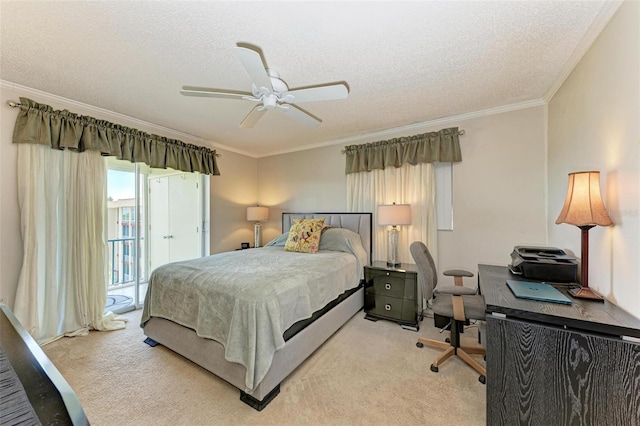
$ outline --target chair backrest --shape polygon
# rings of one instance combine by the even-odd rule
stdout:
[[[433,291],[437,284],[437,273],[435,264],[433,258],[425,244],[417,240],[410,245],[410,251],[418,270],[418,283],[422,291],[422,297],[427,301],[431,299],[433,294]]]

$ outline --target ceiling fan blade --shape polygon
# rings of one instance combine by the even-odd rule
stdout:
[[[249,128],[254,126],[264,114],[267,110],[261,107],[261,105],[256,105],[242,121],[239,127],[242,128]]]
[[[347,98],[349,91],[346,85],[338,82],[338,84],[326,85],[291,90],[282,94],[285,96],[291,95],[294,98],[293,103],[301,103],[315,101],[343,99]]]
[[[316,117],[310,113],[300,108],[295,105],[287,105],[284,107],[280,107],[276,109],[293,119],[303,124],[308,127],[313,128],[318,126],[322,121],[320,118]]]
[[[183,86],[180,92],[181,94],[186,96],[205,97],[223,98],[234,99],[242,99],[247,96],[252,96],[252,93],[248,92],[232,91],[216,89],[188,86]]]
[[[240,46],[235,46],[236,53],[249,75],[252,81],[258,89],[265,87],[271,92],[273,91],[272,83],[261,57],[260,53],[254,50]]]

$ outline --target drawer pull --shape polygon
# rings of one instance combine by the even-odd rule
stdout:
[[[388,272],[386,272],[386,275],[388,276],[391,274]]]
[[[384,287],[385,287],[386,290],[391,290],[391,285],[390,283],[386,283]]]
[[[386,304],[385,306],[385,310],[388,311],[390,311],[392,308],[390,304]]]

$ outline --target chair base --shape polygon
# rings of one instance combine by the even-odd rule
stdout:
[[[444,342],[432,339],[423,338],[419,338],[416,346],[421,347],[425,344],[429,346],[446,350],[434,360],[431,367],[431,371],[438,372],[438,367],[448,359],[453,356],[457,356],[466,363],[477,371],[481,375],[480,380],[483,384],[486,377],[486,367],[481,364],[470,355],[480,355],[484,356],[487,351],[483,348],[475,346],[460,346],[456,347]]]

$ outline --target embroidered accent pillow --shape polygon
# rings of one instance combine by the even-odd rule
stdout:
[[[319,218],[317,219],[294,219],[294,223],[290,229],[289,234],[284,249],[285,251],[289,251],[305,253],[318,253],[320,238],[325,218]]]

